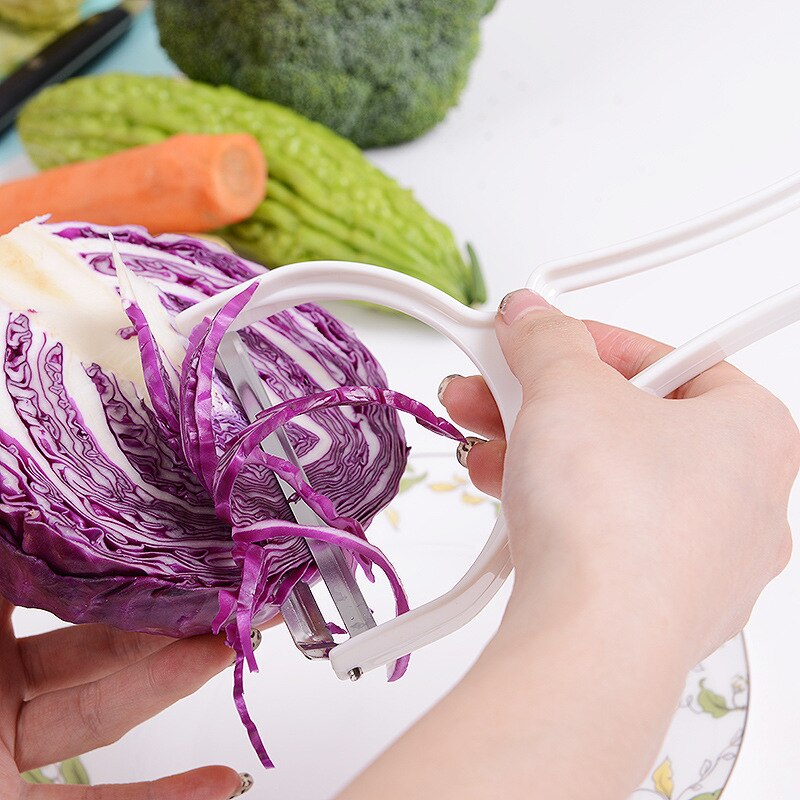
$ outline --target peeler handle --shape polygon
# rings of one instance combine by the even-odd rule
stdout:
[[[195,325],[213,314],[247,285],[257,283],[257,289],[234,325],[237,329],[289,307],[307,302],[348,299],[383,305],[405,313],[433,327],[460,347],[483,375],[497,403],[507,435],[511,430],[521,405],[521,388],[507,366],[494,334],[493,314],[469,309],[447,295],[414,278],[382,268],[355,263],[327,261],[291,265],[260,276],[186,309],[174,321],[178,330],[188,336]],[[354,637],[331,650],[330,659],[336,675],[345,680],[355,668],[364,672],[387,664],[453,632],[477,615],[502,586],[512,569],[505,522],[501,511],[487,542],[473,565],[459,582],[441,597]],[[800,319],[800,284],[745,310],[682,345],[630,380],[634,385],[662,398],[705,370],[748,345]]]
[[[632,384],[656,396],[665,397],[706,370],[751,344],[783,328],[800,320],[800,283],[744,310],[700,334],[669,353],[631,379]]]
[[[646,235],[601,249],[541,264],[531,274],[526,285],[552,302],[560,294],[616,280],[673,262],[705,250],[749,232],[800,208],[800,171],[757,192],[698,217]]]
[[[290,265],[257,277],[188,308],[176,317],[174,323],[187,337],[195,325],[210,316],[246,287],[255,283],[257,287],[248,304],[234,324],[236,330],[280,311],[303,303],[330,300],[357,300],[385,306],[407,314],[427,324],[454,342],[473,362],[484,378],[497,402],[506,432],[510,432],[520,407],[521,388],[507,366],[494,333],[494,314],[468,308],[439,290],[414,278],[383,268],[348,262],[320,261]],[[355,668],[365,672],[392,662],[455,631],[478,614],[500,588],[512,569],[504,519],[501,512],[484,547],[470,569],[452,589],[437,599],[366,631],[335,647],[329,655],[337,677],[347,679]]]

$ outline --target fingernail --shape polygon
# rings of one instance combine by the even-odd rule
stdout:
[[[249,773],[239,773],[241,783],[239,788],[231,795],[230,800],[241,796],[250,790],[254,784],[254,779]]]
[[[452,374],[445,377],[441,382],[438,388],[437,394],[439,402],[443,404],[443,396],[445,391],[451,380],[457,377],[463,377],[457,374]]]
[[[251,641],[252,649],[255,650],[260,646],[262,639],[262,632],[258,629],[251,629]]]
[[[467,457],[473,446],[478,443],[486,442],[487,440],[477,437],[466,437],[466,441],[459,443],[456,452],[456,457],[458,462],[462,467],[467,468]]]
[[[511,325],[529,312],[554,308],[542,296],[528,289],[520,289],[507,294],[500,303],[498,313],[507,325]]]

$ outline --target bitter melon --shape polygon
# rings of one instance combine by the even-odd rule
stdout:
[[[462,258],[450,229],[432,216],[402,187],[369,162],[356,146],[325,127],[273,102],[255,99],[229,87],[217,87],[178,78],[121,74],[108,74],[74,79],[41,91],[23,110],[18,122],[18,131],[32,160],[41,168],[100,157],[122,149],[152,142],[183,132],[205,133],[248,132],[262,144],[268,162],[269,178],[267,196],[249,219],[218,232],[241,254],[272,267],[299,261],[326,259],[361,261],[381,265],[424,280],[470,306],[485,301],[485,292],[476,260]]]

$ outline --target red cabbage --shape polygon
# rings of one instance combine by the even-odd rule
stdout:
[[[258,274],[262,269],[212,244],[181,236],[150,236],[143,228],[110,228],[80,223],[49,225],[28,222],[0,240],[0,330],[4,340],[3,385],[0,389],[0,591],[14,604],[45,609],[70,622],[104,622],[124,629],[184,637],[223,629],[236,654],[234,700],[264,765],[272,766],[243,702],[243,664],[257,671],[249,630],[272,617],[297,581],[318,578],[302,540],[314,538],[340,545],[372,580],[372,564],[386,573],[400,614],[409,608],[400,581],[386,557],[366,540],[365,528],[396,493],[408,452],[396,411],[408,412],[428,429],[457,440],[459,431],[417,402],[388,389],[381,367],[349,328],[311,303],[275,315],[240,332],[276,404],[249,425],[225,378],[214,369],[218,344],[251,294],[246,289],[194,330],[188,342],[171,328],[170,317],[191,304]],[[283,426],[309,478],[306,484],[291,464],[263,453],[258,444],[276,428]],[[275,476],[280,475],[328,525],[311,529],[294,523]],[[117,277],[107,233],[112,232],[125,266]],[[407,657],[394,665],[392,680],[405,671]]]

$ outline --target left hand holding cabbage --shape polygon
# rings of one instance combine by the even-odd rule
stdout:
[[[159,636],[131,633],[102,625],[69,627],[34,636],[16,639],[12,626],[12,606],[0,597],[0,684],[3,688],[3,701],[0,705],[0,797],[30,800],[74,799],[78,790],[86,800],[150,800],[163,797],[172,800],[228,800],[242,784],[242,777],[235,770],[220,766],[200,768],[152,782],[91,788],[87,786],[51,786],[44,782],[41,773],[29,772],[119,740],[129,730],[189,694],[230,665],[230,653],[219,636],[203,636],[177,641]],[[87,783],[87,776],[74,769],[70,783]]]

